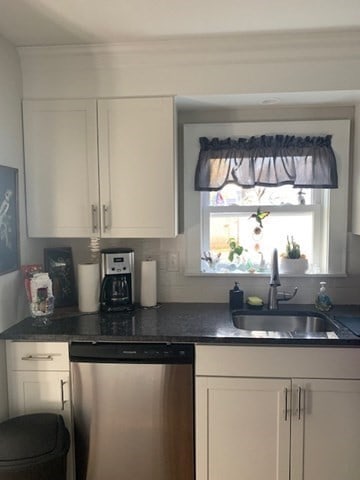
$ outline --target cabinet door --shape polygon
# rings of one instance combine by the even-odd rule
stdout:
[[[174,98],[152,98],[124,98],[98,101],[99,155],[100,189],[100,200],[102,212],[102,237],[172,237],[177,234],[175,141],[174,136]]]
[[[209,377],[196,377],[196,457],[197,480],[252,480],[256,479],[281,480],[289,480],[290,428],[290,396],[291,380]]]
[[[70,429],[70,400],[69,373],[65,372],[47,371],[13,371],[9,373],[8,385],[9,391],[9,403],[11,416],[33,413],[46,412],[52,412],[62,414],[67,425]]]
[[[294,406],[292,418],[292,471],[291,480],[358,480],[360,473],[360,380],[298,380],[294,379]]]
[[[96,233],[99,224],[98,215],[99,196],[98,191],[97,130],[96,119],[96,100],[42,100],[40,101],[24,101],[23,105],[27,214],[28,233],[30,237],[88,237]]]

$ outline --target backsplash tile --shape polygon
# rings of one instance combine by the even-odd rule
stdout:
[[[233,287],[234,281],[238,280],[246,296],[253,295],[260,296],[266,303],[270,279],[266,276],[240,277],[216,277],[184,276],[184,270],[185,244],[184,235],[179,235],[174,239],[101,239],[101,248],[118,247],[132,247],[135,252],[135,263],[136,297],[138,301],[140,292],[140,269],[141,261],[150,258],[155,259],[158,263],[158,284],[157,289],[159,302],[208,302],[215,303],[228,301],[228,291]],[[350,275],[343,277],[305,277],[293,278],[281,277],[281,286],[279,290],[291,291],[298,286],[298,293],[291,303],[312,304],[319,287],[319,282],[324,279],[327,283],[327,290],[335,304],[360,304],[360,237],[350,235],[348,260]],[[54,246],[72,245],[75,265],[87,260],[88,240],[84,239],[59,240],[58,238]],[[169,253],[177,253],[179,260],[179,271],[167,271],[167,257]]]

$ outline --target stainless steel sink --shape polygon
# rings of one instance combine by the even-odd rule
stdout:
[[[326,316],[316,312],[302,312],[290,313],[288,312],[250,313],[233,312],[233,322],[235,327],[242,330],[253,331],[267,331],[278,332],[301,333],[313,333],[330,332],[335,331],[335,325]]]

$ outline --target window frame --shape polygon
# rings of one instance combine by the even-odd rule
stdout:
[[[316,263],[323,272],[328,268],[325,256],[321,254],[323,236],[319,227],[322,224],[326,229],[327,225],[326,216],[321,200],[325,201],[329,193],[328,190],[324,190],[322,194],[317,190],[315,197],[318,197],[312,205],[261,205],[261,210],[270,210],[272,215],[283,216],[290,214],[294,217],[307,213],[312,214],[312,228],[314,237],[313,242],[313,256],[312,264]],[[234,216],[246,213],[249,217],[253,212],[256,207],[251,205],[241,206],[234,205],[228,206],[209,206],[206,200],[209,196],[209,192],[201,192],[201,226],[202,250],[207,252],[211,250],[208,242],[210,238],[210,218],[211,214],[228,215]],[[284,250],[284,244],[278,245],[279,253]]]
[[[346,276],[346,255],[348,212],[349,156],[350,128],[350,120],[325,120],[311,121],[269,122],[253,122],[194,124],[184,124],[184,216],[185,238],[185,275],[213,275],[217,277],[235,275],[231,273],[207,273],[201,271],[201,260],[203,231],[201,218],[203,206],[201,198],[202,193],[194,190],[194,175],[199,152],[199,136],[224,138],[231,137],[242,137],[265,134],[275,134],[279,133],[297,135],[332,135],[332,145],[336,155],[339,181],[339,188],[327,190],[322,208],[330,217],[329,228],[324,220],[324,215],[320,215],[320,221],[314,227],[317,231],[318,244],[314,247],[319,250],[320,264],[320,275]],[[326,244],[330,247],[328,258],[322,253]],[[241,273],[242,276],[253,275]],[[304,275],[309,276],[314,274],[309,273]],[[323,235],[318,235],[321,230]]]

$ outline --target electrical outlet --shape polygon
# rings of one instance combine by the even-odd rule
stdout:
[[[167,256],[167,271],[178,272],[179,270],[179,256],[178,252],[169,252]]]

